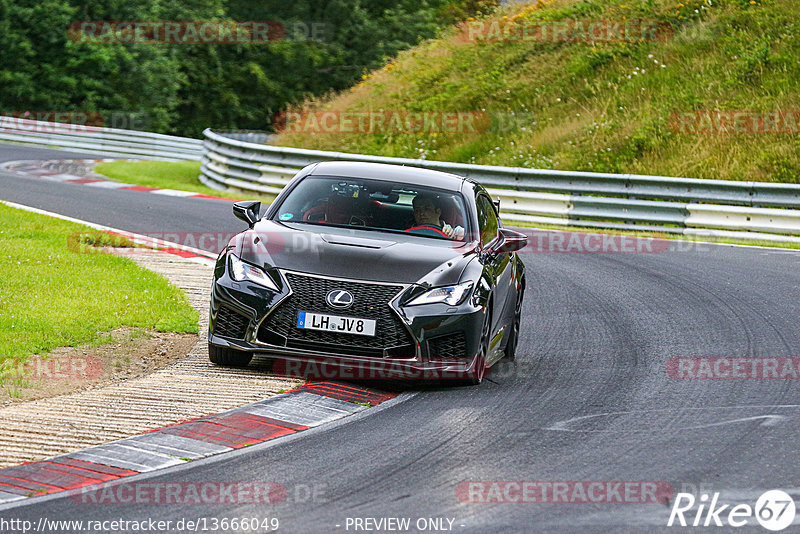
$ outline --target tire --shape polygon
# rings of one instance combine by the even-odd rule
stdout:
[[[250,362],[253,356],[253,353],[229,349],[225,347],[221,347],[210,344],[208,346],[209,358],[211,362],[219,366],[232,367],[246,367]]]
[[[520,291],[518,292],[513,321],[511,327],[511,331],[509,339],[505,348],[505,352],[504,359],[508,361],[515,361],[516,351],[519,342],[519,338],[521,321],[521,314],[524,291],[524,285],[520,284]]]
[[[487,308],[486,316],[482,327],[480,344],[473,368],[465,374],[465,379],[457,381],[459,385],[477,386],[481,383],[485,375],[489,348],[491,324],[491,311]]]

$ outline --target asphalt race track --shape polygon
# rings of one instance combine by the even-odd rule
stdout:
[[[64,494],[36,498],[2,511],[2,518],[100,520],[172,520],[206,518],[278,517],[283,532],[355,532],[355,518],[410,518],[413,527],[419,519],[442,518],[453,532],[598,532],[727,531],[731,529],[666,527],[672,503],[607,502],[495,503],[470,502],[462,481],[533,481],[581,483],[645,480],[694,494],[720,492],[720,502],[752,505],[768,489],[782,489],[798,499],[800,470],[797,454],[800,431],[800,381],[789,379],[674,379],[666,373],[669,359],[692,357],[763,358],[800,357],[800,253],[765,249],[685,243],[657,253],[526,253],[527,283],[522,334],[516,366],[506,366],[477,388],[413,387],[413,396],[329,426],[155,474],[128,479],[124,482],[275,481],[287,487],[286,501],[276,504],[90,504]],[[0,173],[0,198],[135,232],[238,231],[244,226],[232,216],[230,202],[179,198],[53,183]],[[79,158],[75,154],[0,145],[0,159]],[[737,532],[767,532],[752,519]],[[317,496],[309,496],[307,488],[316,486]],[[800,518],[786,532],[797,531]]]
[[[230,202],[206,199],[163,196],[137,191],[118,191],[106,189],[82,187],[34,178],[26,178],[0,171],[0,199],[42,209],[87,221],[142,234],[160,234],[170,232],[200,232],[207,231],[236,233],[247,227],[232,216]],[[76,159],[102,157],[91,154],[40,149],[0,144],[0,161],[35,159]]]

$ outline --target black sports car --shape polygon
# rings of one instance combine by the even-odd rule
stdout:
[[[247,366],[255,352],[278,359],[287,374],[315,374],[327,378],[415,378],[480,383],[487,368],[504,357],[513,360],[519,336],[520,313],[525,285],[524,265],[516,253],[528,243],[525,235],[502,227],[495,204],[482,186],[461,176],[417,168],[373,163],[326,162],[309,165],[298,173],[259,219],[260,202],[237,202],[232,211],[250,227],[230,240],[216,262],[210,307],[209,356],[213,363],[229,366]]]

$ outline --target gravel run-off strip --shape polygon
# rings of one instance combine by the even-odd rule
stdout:
[[[301,381],[272,377],[266,373],[267,365],[256,360],[246,369],[232,369],[216,367],[207,358],[208,306],[213,267],[167,253],[144,249],[121,251],[130,259],[160,274],[185,292],[191,304],[199,313],[199,339],[187,356],[181,360],[149,375],[96,389],[9,406],[0,410],[0,467],[6,467],[83,449],[142,433],[154,429],[262,400],[300,385]]]

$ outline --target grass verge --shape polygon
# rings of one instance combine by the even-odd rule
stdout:
[[[732,180],[800,183],[800,60],[800,3],[795,0],[544,0],[507,4],[499,13],[466,23],[478,30],[474,35],[456,28],[403,53],[348,92],[308,101],[296,111],[312,112],[289,124],[274,144],[305,148],[491,165]],[[490,120],[487,129],[478,131],[428,128],[377,126],[372,129],[334,124],[331,131],[310,120],[327,111],[366,113],[374,111],[428,113],[431,118],[444,112],[484,113]],[[590,38],[579,30],[599,21],[618,23],[648,21],[671,30],[659,38]],[[742,125],[730,118],[733,111],[745,112]],[[779,127],[767,127],[766,118],[777,118]],[[530,39],[519,37],[523,28],[533,30]],[[569,33],[556,37],[558,28],[570,28]],[[754,127],[747,117],[762,117]]]
[[[0,268],[3,274],[0,278],[0,382],[33,355],[44,355],[54,348],[84,344],[97,345],[108,341],[110,331],[121,326],[150,329],[162,332],[196,333],[198,316],[183,293],[160,276],[125,258],[97,251],[90,244],[106,245],[110,242],[84,226],[0,205]],[[127,244],[115,237],[112,241],[115,246]]]
[[[206,186],[199,181],[200,163],[192,161],[169,162],[157,161],[142,161],[136,162],[116,161],[97,164],[95,168],[96,172],[113,180],[134,185],[138,185],[157,188],[187,191],[239,200],[261,200],[268,203],[273,200],[275,196],[226,191],[220,191]]]

